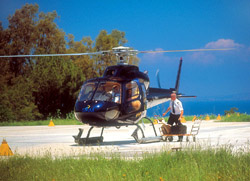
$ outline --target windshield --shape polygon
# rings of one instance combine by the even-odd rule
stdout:
[[[115,82],[108,81],[106,82],[100,82],[93,98],[93,100],[104,101],[114,102],[117,103],[121,103],[121,87],[119,83]]]
[[[96,83],[86,83],[88,84],[84,84],[81,89],[78,99],[79,101],[90,100],[91,100],[93,94],[96,88]]]

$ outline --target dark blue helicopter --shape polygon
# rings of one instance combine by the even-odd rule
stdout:
[[[83,84],[75,105],[75,116],[80,122],[91,125],[86,138],[81,138],[84,129],[79,129],[79,132],[77,136],[73,136],[76,143],[81,144],[94,143],[103,141],[103,132],[104,128],[113,126],[119,129],[121,126],[136,125],[137,127],[132,135],[138,143],[155,141],[155,139],[142,141],[145,137],[142,129],[138,123],[143,118],[147,119],[151,122],[156,138],[157,134],[154,125],[151,119],[146,116],[147,109],[169,101],[171,93],[175,92],[178,97],[196,97],[194,96],[185,96],[179,93],[179,86],[182,63],[182,57],[180,60],[179,67],[177,75],[175,88],[165,89],[160,88],[159,79],[158,80],[159,88],[153,88],[149,87],[149,78],[146,72],[141,72],[137,66],[127,64],[129,57],[141,53],[153,53],[174,52],[199,51],[230,50],[228,49],[204,49],[182,50],[154,51],[142,51],[134,50],[128,47],[119,46],[121,47],[116,47],[111,50],[87,53],[61,54],[33,55],[20,55],[0,56],[1,57],[20,57],[59,56],[88,55],[93,55],[100,54],[98,55],[109,54],[117,56],[118,64],[114,66],[107,67],[104,73],[103,77],[95,78],[87,81]],[[90,137],[90,132],[95,127],[102,127],[101,135],[98,137]],[[142,135],[142,139],[138,139],[137,132],[141,131]]]

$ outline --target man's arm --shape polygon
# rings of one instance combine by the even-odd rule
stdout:
[[[181,101],[179,101],[178,104],[179,108],[181,112],[180,116],[178,120],[182,120],[181,119],[184,113],[184,111]]]
[[[181,112],[180,116],[178,120],[181,120],[182,117],[184,112],[182,109]]]
[[[169,106],[168,109],[164,112],[162,116],[165,116],[167,113],[171,108]]]

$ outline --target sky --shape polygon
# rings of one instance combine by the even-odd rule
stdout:
[[[148,70],[149,72],[151,87],[157,87],[157,83],[155,75],[158,68],[160,72],[161,86],[164,88],[174,87],[177,73],[178,65],[181,56],[183,59],[183,65],[181,75],[180,88],[180,92],[187,95],[196,95],[198,100],[209,100],[232,99],[250,100],[250,0],[244,0],[239,1],[233,0],[212,0],[206,1],[184,0],[144,0],[140,1],[134,0],[111,0],[107,1],[101,0],[90,1],[84,0],[80,1],[70,0],[72,1],[62,0],[58,1],[40,0],[0,0],[0,20],[5,28],[8,26],[7,16],[14,14],[15,10],[20,8],[26,3],[37,3],[39,6],[39,11],[48,12],[56,11],[61,18],[55,21],[59,27],[67,34],[73,34],[78,42],[82,37],[89,36],[94,40],[102,29],[106,30],[110,33],[114,28],[125,32],[128,43],[124,45],[139,50],[179,50],[205,48],[236,48],[231,51],[209,52],[169,53],[150,54],[138,55],[141,60],[139,66],[141,71]]]

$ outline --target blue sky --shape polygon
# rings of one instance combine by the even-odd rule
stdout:
[[[134,0],[86,1],[70,1],[62,0],[58,1],[38,0],[0,0],[0,21],[2,21],[4,27],[8,27],[7,17],[15,12],[16,9],[20,9],[25,3],[37,3],[40,7],[39,11],[49,12],[56,10],[60,17],[57,21],[58,26],[66,32],[74,35],[76,40],[80,40],[84,36],[91,36],[94,40],[99,33],[103,28],[109,32],[113,29],[117,29],[126,32],[126,37],[129,41],[126,45],[134,48],[138,50],[158,50],[181,49],[212,48],[223,48],[232,47],[237,48],[233,51],[221,52],[167,53],[163,54],[139,55],[141,59],[140,66],[140,70],[148,70],[151,80],[151,86],[156,87],[157,85],[155,75],[156,69],[160,70],[161,85],[165,88],[174,87],[178,65],[178,60],[182,56],[184,61],[181,78],[180,92],[190,95],[196,95],[201,99],[220,99],[226,96],[236,100],[236,94],[242,95],[242,99],[250,99],[250,0],[244,0],[239,1],[231,0],[218,0],[200,1],[188,0],[184,1],[172,0],[162,0],[152,1],[148,0],[138,1]]]

